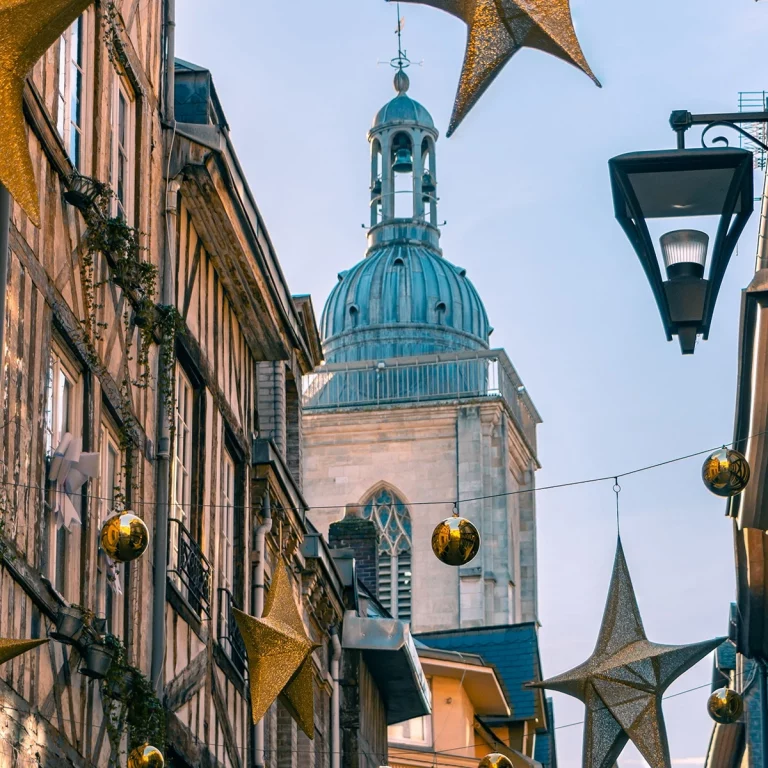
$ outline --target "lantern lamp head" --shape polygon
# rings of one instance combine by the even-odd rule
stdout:
[[[616,218],[626,233],[639,258],[656,300],[667,339],[678,336],[683,354],[692,354],[699,334],[707,339],[718,293],[729,261],[754,206],[753,160],[751,151],[732,148],[707,148],[630,153],[613,158],[609,165]],[[647,225],[650,219],[675,219],[681,217],[718,217],[717,232],[709,261],[709,271],[705,274],[709,245],[709,235],[696,229],[672,229],[660,237],[661,254],[668,280],[663,280],[658,257]]]

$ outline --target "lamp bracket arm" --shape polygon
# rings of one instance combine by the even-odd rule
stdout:
[[[738,125],[742,123],[768,123],[768,111],[754,112],[721,113],[703,114],[693,114],[686,110],[676,110],[671,113],[669,121],[671,129],[676,132],[677,136],[678,149],[685,149],[685,132],[694,125],[705,125],[704,133],[714,126],[725,126],[733,129],[745,136],[768,152],[768,147]]]
[[[726,127],[737,132],[758,146],[768,153],[768,146],[753,135],[732,121],[726,120],[718,120],[708,124],[702,133],[701,141],[703,147],[707,147],[705,140],[707,133],[712,129],[718,127]],[[713,143],[721,143],[728,144],[728,140],[723,136],[718,136],[713,139]]]

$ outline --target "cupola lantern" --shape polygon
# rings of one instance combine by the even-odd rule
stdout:
[[[389,224],[411,222],[417,234],[415,239],[428,239],[436,243],[437,233],[437,197],[435,147],[438,134],[431,116],[425,108],[409,96],[410,80],[405,70],[409,62],[402,53],[392,62],[396,69],[394,84],[397,95],[379,111],[369,132],[371,151],[371,209],[370,222],[372,230],[378,227],[387,228]]]

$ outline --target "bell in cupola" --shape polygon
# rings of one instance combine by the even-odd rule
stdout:
[[[423,175],[422,182],[423,202],[428,203],[432,198],[436,190],[436,186],[434,181],[430,172],[426,171]]]
[[[408,173],[412,172],[413,168],[412,154],[409,148],[403,147],[396,151],[394,162],[392,168],[395,173]]]

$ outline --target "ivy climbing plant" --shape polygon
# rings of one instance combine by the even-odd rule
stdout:
[[[164,708],[147,677],[137,668],[129,664],[125,644],[114,635],[106,635],[105,644],[114,650],[115,654],[107,675],[101,682],[102,703],[106,720],[107,733],[111,747],[110,766],[119,766],[120,746],[124,736],[128,736],[128,751],[148,742],[164,752],[166,737],[166,718]]]

